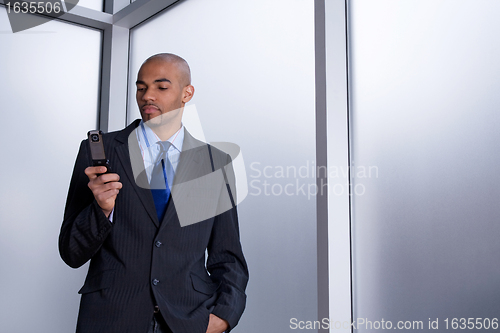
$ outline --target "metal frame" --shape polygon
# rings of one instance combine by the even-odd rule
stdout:
[[[347,178],[334,178],[318,173],[317,182],[319,190],[326,181],[328,191],[321,196],[317,196],[318,304],[318,320],[329,319],[330,329],[319,328],[318,332],[351,331],[352,313],[351,217],[350,159],[348,70],[347,9],[349,0],[315,0],[316,119],[316,166],[325,166],[327,170],[337,167],[348,171]],[[333,326],[338,323],[342,325],[340,329]],[[336,189],[344,189],[341,193]]]
[[[316,95],[316,165],[319,167],[328,167],[328,158],[327,149],[328,145],[327,118],[327,97],[326,84],[327,80],[326,73],[326,43],[325,0],[315,0],[314,6],[315,38],[315,73]],[[329,292],[329,259],[328,242],[329,218],[328,203],[329,198],[328,191],[325,193],[319,190],[316,198],[317,212],[317,253],[318,319],[321,322],[323,318],[329,318],[329,301],[330,297]],[[324,189],[323,184],[328,182],[327,175],[322,175],[319,171],[316,178],[318,189]],[[320,328],[317,332],[326,332],[329,330]]]

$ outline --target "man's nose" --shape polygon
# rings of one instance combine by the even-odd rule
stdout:
[[[151,90],[149,89],[147,90],[146,90],[142,97],[142,98],[144,101],[153,100],[155,99],[155,97]]]

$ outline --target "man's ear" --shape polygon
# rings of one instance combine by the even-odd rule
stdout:
[[[187,85],[183,90],[183,95],[182,102],[185,103],[189,102],[192,98],[194,94],[194,86],[190,85]]]

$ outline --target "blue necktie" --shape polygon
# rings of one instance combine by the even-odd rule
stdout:
[[[168,157],[167,152],[171,144],[167,141],[157,142],[160,146],[160,152],[158,158],[152,171],[150,185],[151,190],[159,222],[161,223],[162,220],[166,211],[167,204],[170,196],[170,189],[168,183],[167,172],[167,168],[170,167],[170,163],[168,161]]]

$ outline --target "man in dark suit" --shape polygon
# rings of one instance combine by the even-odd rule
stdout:
[[[87,139],[81,143],[70,185],[59,241],[59,248],[62,259],[74,269],[90,260],[89,270],[83,288],[77,326],[78,333],[117,332],[154,333],[220,333],[234,329],[245,307],[248,270],[240,244],[233,175],[229,155],[195,139],[183,127],[181,122],[184,105],[193,97],[194,88],[190,83],[190,70],[185,60],[172,54],[160,54],[148,58],[143,64],[138,74],[136,96],[142,119],[134,122],[123,130],[102,135],[105,149],[112,172],[104,174],[106,167],[92,167]],[[152,186],[157,171],[162,170],[164,187],[159,189]],[[189,214],[203,210],[203,214]],[[209,254],[205,264],[205,250]]]

